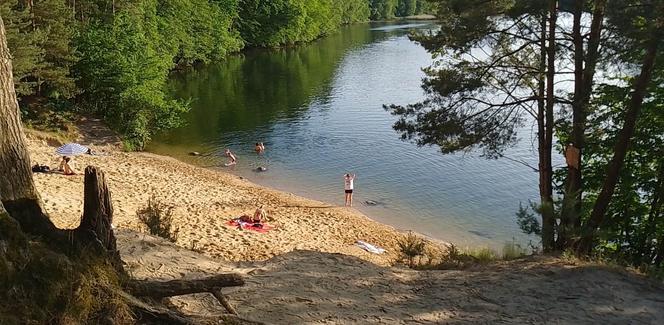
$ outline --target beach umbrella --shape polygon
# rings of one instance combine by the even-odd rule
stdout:
[[[82,154],[87,153],[89,149],[86,147],[82,145],[75,143],[69,143],[59,147],[56,151],[56,153],[62,156],[74,156]]]

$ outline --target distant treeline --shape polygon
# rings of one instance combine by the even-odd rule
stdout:
[[[1,0],[0,10],[7,32],[8,44],[13,57],[14,78],[21,108],[26,119],[41,122],[62,120],[61,115],[73,112],[88,112],[100,116],[124,137],[127,148],[142,149],[155,131],[179,125],[181,113],[189,109],[188,103],[168,97],[165,87],[169,72],[176,68],[218,60],[245,47],[276,47],[310,41],[336,31],[341,25],[373,19],[382,19],[421,13],[427,8],[421,0],[128,0]]]
[[[371,14],[370,18],[373,20],[390,19],[396,17],[404,17],[435,12],[433,9],[433,4],[426,0],[370,0]]]

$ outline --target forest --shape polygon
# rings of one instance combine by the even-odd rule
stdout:
[[[5,22],[9,49],[14,58],[14,79],[22,114],[27,123],[36,127],[63,128],[74,114],[91,114],[103,118],[109,126],[122,135],[127,150],[142,150],[155,132],[177,126],[182,122],[180,116],[189,109],[189,102],[170,98],[164,88],[170,72],[196,64],[217,61],[248,47],[281,47],[311,41],[334,32],[344,24],[419,14],[430,9],[423,0],[284,0],[270,1],[248,0],[1,0],[0,13]]]
[[[537,150],[538,164],[528,166],[538,174],[539,201],[523,205],[516,215],[523,232],[539,236],[545,253],[566,253],[604,258],[660,275],[664,274],[664,219],[662,215],[664,194],[664,55],[662,36],[664,0],[641,1],[580,0],[572,1],[497,1],[437,0],[436,4],[441,25],[440,32],[411,37],[439,59],[427,72],[423,87],[429,98],[422,102],[405,106],[392,105],[384,107],[399,119],[394,126],[404,139],[422,146],[437,146],[443,154],[475,150],[490,159],[510,158],[506,151],[521,138],[529,139],[529,135],[520,133],[526,128],[531,129],[533,146]],[[562,165],[552,164],[554,155],[563,156],[565,161]]]

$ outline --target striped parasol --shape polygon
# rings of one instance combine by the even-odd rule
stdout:
[[[85,146],[75,143],[69,143],[59,147],[56,151],[56,153],[62,156],[74,156],[82,154],[87,153],[89,149]]]

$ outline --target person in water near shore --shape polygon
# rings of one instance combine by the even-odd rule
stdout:
[[[225,154],[228,158],[229,156],[229,162],[224,165],[229,166],[235,165],[237,161],[236,156],[229,150],[231,149],[227,149],[225,150]]]
[[[345,199],[345,206],[350,206],[352,207],[353,196],[354,180],[356,176],[357,175],[353,174],[346,173],[344,176]]]
[[[260,154],[264,152],[265,151],[265,147],[263,143],[261,142],[257,142],[255,145],[255,149],[256,153]]]

